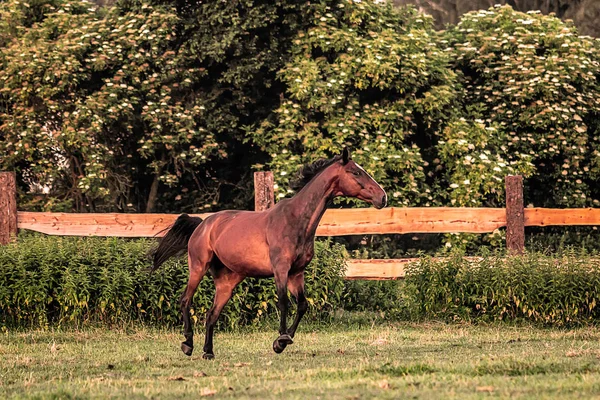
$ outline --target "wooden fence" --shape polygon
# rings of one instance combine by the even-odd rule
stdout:
[[[510,252],[519,253],[524,250],[524,226],[600,225],[600,209],[564,209],[524,208],[522,176],[507,176],[506,181],[506,208],[468,208],[448,207],[402,208],[391,207],[378,210],[373,208],[357,209],[328,209],[317,230],[317,236],[331,236],[381,234],[433,233],[489,233],[506,226],[506,245]],[[14,173],[0,173],[0,244],[7,244],[16,234],[18,229],[27,229],[51,235],[86,236],[150,237],[157,236],[177,218],[177,214],[61,213],[31,212],[17,211],[15,177]],[[387,259],[349,260],[346,279],[396,279],[404,277],[406,265],[416,259]],[[273,177],[270,172],[255,173],[255,209],[262,210],[274,205]],[[211,213],[195,214],[205,218]]]

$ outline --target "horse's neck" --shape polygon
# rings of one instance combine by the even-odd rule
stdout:
[[[297,220],[299,226],[305,234],[305,237],[310,238],[314,237],[316,232],[317,227],[325,211],[329,201],[333,199],[336,179],[335,173],[330,169],[333,167],[329,167],[314,178],[297,194],[290,200],[289,205],[292,206],[293,214]]]

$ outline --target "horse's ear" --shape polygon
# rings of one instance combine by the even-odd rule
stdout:
[[[342,160],[344,165],[348,163],[348,162],[351,158],[350,150],[346,147],[344,147],[342,155]]]

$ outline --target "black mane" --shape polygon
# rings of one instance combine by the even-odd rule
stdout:
[[[329,159],[321,158],[311,163],[307,164],[300,168],[295,179],[290,183],[290,188],[295,191],[299,191],[301,189],[317,175],[326,168],[336,162],[342,159],[341,154]]]

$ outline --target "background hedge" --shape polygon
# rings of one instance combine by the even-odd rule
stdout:
[[[9,327],[42,327],[52,325],[79,326],[86,323],[121,324],[132,322],[151,323],[157,326],[170,326],[180,324],[179,298],[187,282],[187,262],[182,259],[169,261],[153,274],[148,273],[149,260],[146,255],[153,242],[149,240],[129,240],[113,238],[86,238],[46,237],[39,235],[27,235],[19,238],[18,243],[0,247],[0,324]],[[344,250],[342,246],[320,241],[316,243],[314,260],[307,269],[306,282],[310,307],[308,318],[319,319],[328,317],[334,309],[341,307],[343,287]],[[276,299],[274,282],[268,279],[246,279],[236,290],[221,319],[221,323],[227,326],[260,322],[276,313]],[[194,298],[193,315],[194,323],[202,323],[206,312],[212,304],[215,286],[207,276],[202,282]]]
[[[342,245],[317,240],[315,258],[306,271],[306,283],[310,308],[307,320],[327,320],[349,312],[367,319],[408,320],[433,319],[451,321],[491,322],[496,321],[528,321],[540,324],[565,325],[595,323],[600,320],[600,260],[584,252],[560,251],[559,255],[551,256],[536,252],[520,257],[506,257],[502,252],[482,254],[481,262],[474,263],[466,261],[463,253],[456,252],[446,260],[425,257],[409,268],[405,281],[344,281],[343,276],[345,250]],[[170,261],[154,274],[147,273],[149,262],[146,254],[153,242],[149,240],[131,240],[112,238],[68,238],[22,235],[17,243],[0,247],[0,325],[6,328],[27,327],[70,326],[78,327],[86,324],[125,325],[132,323],[147,323],[157,326],[179,326],[180,318],[178,301],[187,281],[187,266],[184,259]],[[220,321],[222,327],[231,327],[247,324],[261,324],[277,316],[275,286],[271,279],[247,279],[237,288]],[[202,324],[215,292],[212,279],[204,278],[194,298],[194,323]]]
[[[478,262],[471,262],[464,258],[462,253],[456,253],[449,260],[441,261],[425,257],[408,269],[405,290],[406,310],[413,318],[428,318],[482,322],[503,321],[529,321],[537,323],[564,326],[598,322],[600,318],[600,260],[583,253],[567,252],[560,255],[545,255],[541,253],[530,253],[520,257],[507,257],[503,254],[486,254]]]

